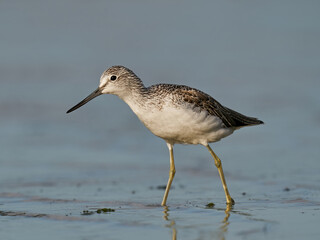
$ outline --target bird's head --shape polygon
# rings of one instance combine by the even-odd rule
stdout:
[[[91,100],[100,95],[105,94],[113,94],[118,96],[123,99],[133,91],[137,89],[145,88],[144,87],[141,81],[134,73],[134,72],[127,68],[122,66],[114,66],[104,71],[100,78],[100,82],[99,87],[84,99],[66,112],[69,113],[79,108]]]

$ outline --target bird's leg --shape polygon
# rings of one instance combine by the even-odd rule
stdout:
[[[223,171],[222,166],[221,160],[219,158],[213,151],[209,145],[205,146],[207,147],[210,153],[214,159],[215,163],[216,168],[217,167],[221,180],[225,193],[226,197],[227,204],[229,205],[229,204],[233,205],[235,203],[233,199],[231,197],[228,190],[226,182]]]
[[[176,170],[175,169],[174,161],[173,150],[173,145],[168,143],[167,142],[168,149],[169,147],[170,159],[170,166],[169,177],[168,181],[164,195],[161,205],[164,206],[166,206],[166,203],[169,192],[173,179],[175,175]]]

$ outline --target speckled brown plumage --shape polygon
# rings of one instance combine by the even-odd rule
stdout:
[[[149,97],[154,99],[155,95],[163,99],[167,95],[171,95],[174,102],[183,102],[191,104],[194,108],[198,107],[202,111],[208,112],[208,114],[219,117],[223,122],[226,127],[230,127],[239,128],[245,126],[256,125],[263,124],[263,121],[253,117],[249,117],[239,113],[220,104],[219,102],[209,95],[199,90],[186,86],[182,85],[168,84],[158,84],[149,87],[146,92]]]

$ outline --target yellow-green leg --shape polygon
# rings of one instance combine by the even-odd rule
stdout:
[[[226,197],[227,204],[229,204],[233,205],[235,203],[234,201],[231,197],[228,190],[226,182],[223,171],[222,166],[221,160],[219,158],[213,151],[209,145],[205,146],[207,147],[210,153],[214,159],[215,163],[216,168],[217,167],[221,180],[225,193]]]
[[[174,161],[173,150],[173,145],[168,143],[167,142],[168,149],[169,147],[170,159],[170,166],[169,177],[168,181],[164,195],[161,205],[164,206],[166,206],[166,203],[169,192],[173,179],[175,175],[176,170],[175,169]]]

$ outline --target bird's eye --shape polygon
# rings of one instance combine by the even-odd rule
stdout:
[[[113,76],[110,77],[110,80],[114,81],[115,79],[116,81],[117,77],[113,75]]]

